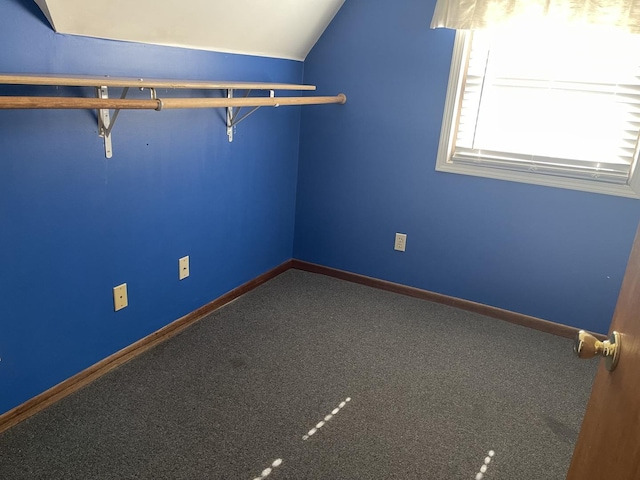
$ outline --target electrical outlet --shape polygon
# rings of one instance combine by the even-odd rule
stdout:
[[[179,259],[179,279],[182,280],[188,277],[189,275],[189,256],[186,256]]]
[[[406,245],[407,235],[402,233],[397,233],[396,232],[394,250],[404,252],[406,248]]]
[[[125,283],[120,285],[113,288],[114,306],[115,311],[118,311],[128,306],[127,284]]]

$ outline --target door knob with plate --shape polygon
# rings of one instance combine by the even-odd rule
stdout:
[[[608,370],[612,371],[616,368],[620,354],[620,333],[616,331],[612,332],[608,340],[601,341],[591,334],[581,329],[577,334],[574,341],[574,352],[579,358],[586,359],[596,356],[602,356],[605,360],[605,365]]]

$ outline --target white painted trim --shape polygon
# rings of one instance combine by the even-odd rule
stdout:
[[[465,31],[457,30],[452,55],[450,71],[442,123],[436,166],[436,170],[441,171],[440,166],[446,166],[452,154],[455,136],[454,121],[454,115],[458,110],[459,104],[461,97],[460,92],[462,88],[462,67],[463,59],[466,58],[469,45],[468,39],[469,33]]]
[[[42,11],[54,30],[55,31],[57,31],[54,23],[53,18],[49,10],[46,0],[35,0],[35,2]]]
[[[640,198],[640,193],[629,185],[618,185],[586,180],[529,173],[498,169],[484,166],[483,167],[470,165],[445,163],[447,164],[435,166],[437,171],[475,176],[544,186],[574,190],[632,198]]]
[[[456,118],[459,107],[463,78],[463,64],[466,58],[470,44],[470,32],[457,30],[454,45],[440,138],[435,171],[468,175],[566,189],[633,198],[640,198],[640,168],[633,168],[629,185],[610,184],[602,182],[533,173],[499,169],[486,166],[452,163],[450,160],[454,146]]]

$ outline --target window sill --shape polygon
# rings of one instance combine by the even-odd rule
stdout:
[[[557,177],[532,173],[504,170],[482,166],[478,166],[455,164],[447,162],[438,162],[436,166],[436,171],[468,175],[544,186],[567,189],[632,198],[640,198],[640,184],[635,188],[629,185],[622,185],[610,184],[580,179],[574,179],[562,177]]]

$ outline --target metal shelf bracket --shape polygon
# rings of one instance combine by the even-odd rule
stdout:
[[[104,138],[105,150],[105,155],[107,159],[112,158],[112,149],[111,132],[114,126],[120,112],[120,108],[114,111],[113,117],[111,117],[109,109],[100,109],[98,112],[98,132],[99,136]],[[104,86],[97,88],[97,96],[101,99],[108,99],[108,87]],[[129,91],[129,87],[125,87],[120,98],[125,99]],[[155,96],[155,90],[151,89],[153,99]]]
[[[227,114],[226,118],[227,134],[229,142],[233,142],[233,135],[234,125],[233,121],[234,117],[234,111],[233,107],[227,107]],[[227,89],[227,98],[232,99],[234,93],[233,89]]]
[[[98,112],[98,132],[99,136],[104,138],[105,153],[106,159],[112,158],[112,145],[110,131],[111,122],[110,117],[110,113],[108,109],[100,109]],[[101,99],[108,99],[108,87],[104,86],[97,88],[97,96]]]
[[[257,106],[238,119],[242,107],[238,107],[234,112],[234,107],[227,107],[227,134],[229,138],[229,142],[233,142],[233,131],[236,125],[237,125],[258,110],[261,106]],[[227,98],[233,98],[233,90],[228,90]],[[270,98],[275,98],[275,90],[269,90],[270,94],[269,95]],[[247,90],[244,96],[246,99],[250,94],[251,90]],[[275,104],[275,108],[279,106],[279,104]]]

